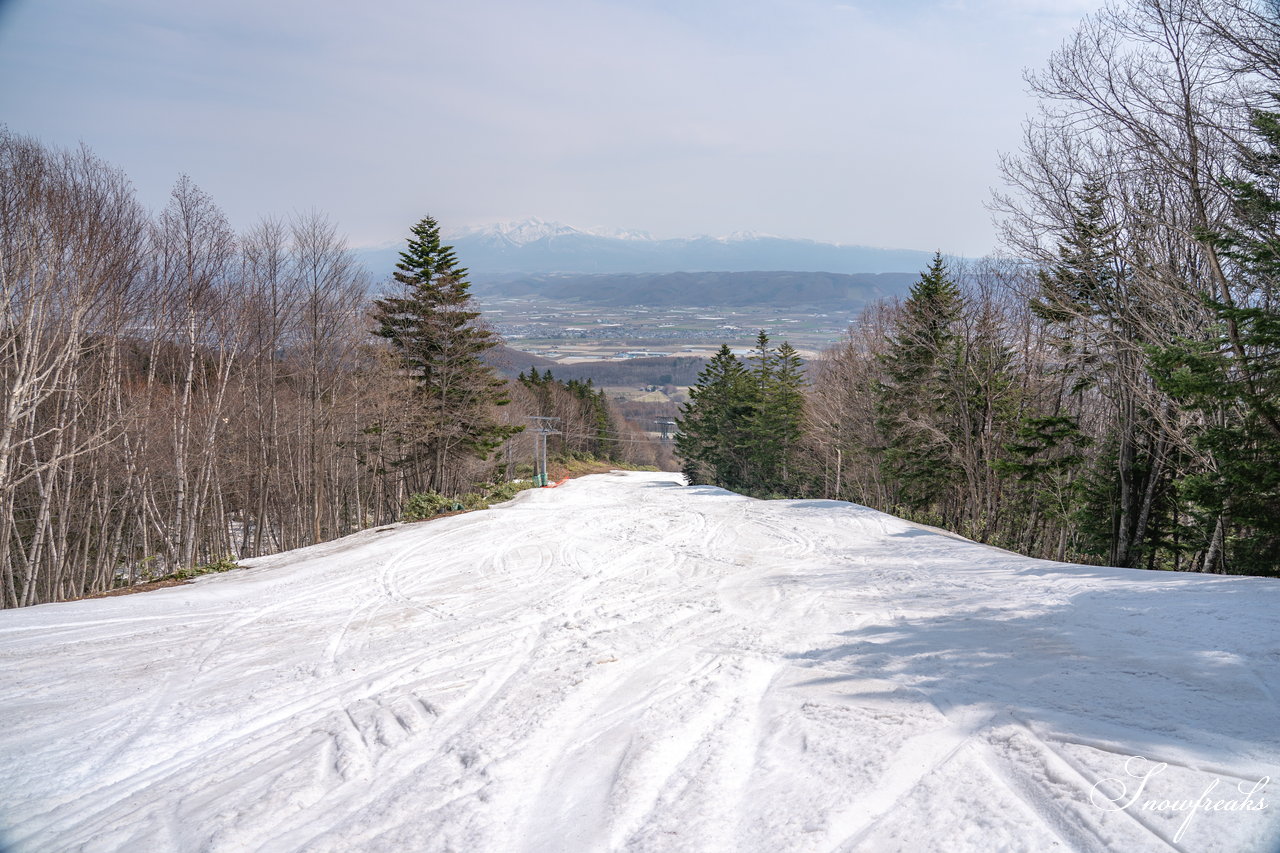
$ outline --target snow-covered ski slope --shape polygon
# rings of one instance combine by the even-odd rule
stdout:
[[[674,474],[609,474],[530,492],[491,510],[363,534],[249,563],[252,567],[161,592],[0,612],[0,848],[15,851],[828,851],[1270,851],[1280,847],[1280,808],[1261,779],[1280,776],[1280,582],[1088,568],[1028,560],[842,502],[753,500],[713,488],[680,486]]]

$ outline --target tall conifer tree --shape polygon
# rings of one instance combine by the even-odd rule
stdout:
[[[451,246],[442,245],[437,222],[428,216],[413,226],[406,250],[401,253],[394,278],[403,288],[403,295],[376,300],[372,316],[378,325],[374,333],[388,340],[416,387],[417,435],[408,437],[406,463],[425,463],[431,489],[448,490],[447,468],[452,457],[459,453],[484,457],[520,428],[502,425],[493,418],[492,406],[506,404],[505,383],[482,359],[483,354],[501,342],[495,333],[477,322],[480,315],[472,306],[465,269],[460,266]]]
[[[756,490],[765,493],[786,492],[791,475],[790,457],[802,434],[804,376],[798,353],[786,341],[775,350],[770,346],[767,334],[760,330],[752,375],[754,396],[750,422],[751,470]]]
[[[886,377],[878,387],[878,427],[885,440],[883,459],[888,481],[896,483],[900,503],[909,509],[924,510],[935,504],[946,487],[956,479],[957,472],[944,422],[952,396],[948,377],[954,361],[955,326],[962,304],[961,293],[939,253],[914,285],[900,315],[887,352],[882,357]]]
[[[682,405],[677,422],[676,452],[682,461],[682,470],[691,485],[712,484],[728,488],[745,488],[747,472],[747,427],[753,408],[753,392],[750,374],[725,344],[720,349],[699,375],[689,392],[690,402]]]

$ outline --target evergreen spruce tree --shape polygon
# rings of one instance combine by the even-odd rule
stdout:
[[[785,341],[779,346],[774,381],[774,387],[769,397],[769,405],[774,411],[775,435],[778,443],[783,449],[783,466],[781,478],[784,485],[790,482],[792,473],[791,468],[792,457],[804,433],[805,399],[804,389],[807,383],[801,358],[789,342]]]
[[[762,330],[757,342],[756,368],[752,375],[754,395],[750,429],[752,468],[756,490],[763,494],[788,494],[792,472],[792,457],[803,433],[804,379],[802,364],[798,354],[786,341],[775,350],[769,348],[767,335]]]
[[[592,437],[589,452],[597,458],[603,459],[612,458],[617,449],[616,428],[609,410],[607,398],[602,388],[598,393],[591,378],[584,381],[573,379],[565,384],[565,389],[579,404],[588,430]]]
[[[1098,329],[1110,324],[1116,314],[1116,293],[1121,274],[1115,250],[1116,230],[1106,219],[1104,186],[1092,181],[1084,186],[1071,206],[1071,224],[1061,236],[1058,251],[1058,263],[1039,274],[1039,294],[1030,303],[1031,310],[1053,328],[1058,349],[1066,357],[1071,368],[1084,373],[1096,363]]]
[[[1055,559],[1065,560],[1070,530],[1084,495],[1086,484],[1081,480],[1078,469],[1085,458],[1082,451],[1092,443],[1082,432],[1075,417],[1060,415],[1029,415],[1022,418],[1009,441],[1004,444],[1005,456],[991,463],[997,472],[1012,479],[1014,493],[1024,498],[1020,511],[1028,532],[1038,531],[1042,517],[1056,525],[1058,536],[1055,552]],[[1034,543],[1024,538],[1022,547],[1029,551]]]
[[[532,392],[537,403],[536,411],[538,415],[548,417],[554,415],[554,405],[552,399],[552,385],[554,381],[550,369],[541,374],[537,371],[536,367],[531,367],[528,375],[522,374],[517,378],[524,386]]]
[[[604,389],[598,389],[591,395],[592,384],[589,379],[586,385],[587,401],[590,405],[593,416],[593,426],[597,436],[596,441],[597,446],[596,455],[601,458],[613,458],[620,455],[619,450],[618,432],[619,424],[615,422],[608,403],[608,399]]]
[[[739,490],[749,481],[746,448],[748,436],[747,427],[753,408],[752,380],[747,370],[725,344],[720,349],[699,375],[689,392],[690,402],[682,404],[677,421],[676,453],[682,462],[682,470],[691,485],[711,484]]]
[[[690,389],[690,402],[683,406],[677,422],[676,455],[682,460],[684,473],[691,484],[712,484],[753,495],[786,494],[789,490],[791,459],[803,433],[804,381],[800,357],[785,341],[776,351],[770,346],[767,334],[762,329],[748,365],[744,365],[724,344]]]
[[[1012,481],[1007,486],[1024,516],[1025,532],[1035,534],[1044,518],[1058,527],[1057,559],[1064,559],[1072,524],[1083,529],[1087,553],[1095,559],[1104,560],[1114,540],[1116,496],[1116,455],[1104,456],[1105,467],[1085,471],[1083,450],[1093,442],[1082,432],[1078,415],[1086,390],[1096,384],[1100,345],[1095,326],[1117,284],[1117,265],[1113,249],[1115,232],[1105,219],[1105,190],[1099,183],[1087,183],[1072,205],[1071,222],[1059,241],[1057,264],[1039,272],[1039,291],[1029,302],[1030,311],[1039,318],[1061,362],[1049,374],[1057,376],[1061,390],[1050,413],[1033,409],[1023,413],[1003,447],[1007,455],[992,464],[997,472]],[[1029,552],[1034,544],[1024,538],[1020,546]]]
[[[774,491],[781,465],[781,448],[771,440],[774,430],[773,413],[766,404],[773,386],[777,357],[765,329],[758,330],[756,348],[748,355],[749,381],[742,402],[744,407],[743,440],[741,450],[746,460],[743,480],[737,487],[752,494],[767,494]]]
[[[753,382],[759,396],[763,396],[774,372],[777,356],[775,352],[770,345],[770,340],[766,330],[760,329],[757,335],[756,346],[749,357]]]
[[[923,511],[935,506],[946,489],[958,475],[945,425],[952,396],[949,381],[955,354],[955,327],[963,301],[959,287],[952,279],[939,252],[911,291],[900,314],[887,352],[882,357],[884,376],[877,389],[878,428],[885,441],[882,456],[885,479],[896,487],[899,503],[908,510]]]
[[[459,453],[484,457],[521,428],[502,425],[493,418],[492,407],[506,404],[505,383],[480,357],[500,342],[496,334],[477,322],[480,313],[472,308],[465,268],[460,267],[451,247],[442,245],[437,222],[429,216],[413,226],[406,250],[401,253],[394,279],[403,287],[403,295],[375,300],[373,312],[377,335],[387,339],[416,388],[413,402],[417,423],[416,435],[407,438],[411,450],[401,464],[425,464],[428,474],[427,487],[442,491],[448,488],[447,469],[454,456]]]

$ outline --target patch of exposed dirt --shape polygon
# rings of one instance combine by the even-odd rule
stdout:
[[[180,580],[176,579],[164,579],[125,587],[121,587],[101,592],[74,598],[62,599],[64,601],[71,601],[112,597],[148,591],[191,583],[193,579]]]

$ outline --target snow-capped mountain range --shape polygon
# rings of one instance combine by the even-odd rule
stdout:
[[[613,239],[650,241],[654,239],[648,232],[603,227],[587,228],[577,228],[555,222],[547,222],[536,217],[524,220],[466,227],[447,232],[443,235],[447,240],[458,241],[486,240],[496,245],[524,246],[544,239],[577,235],[585,235]]]
[[[453,246],[461,263],[471,271],[473,278],[514,273],[636,273],[777,271],[851,273],[918,272],[927,265],[932,253],[923,251],[834,244],[741,231],[724,237],[656,238],[642,231],[595,228],[582,229],[558,223],[531,219],[522,221],[445,231],[445,239]],[[402,246],[398,245],[360,251],[361,260],[377,280],[390,275]]]

